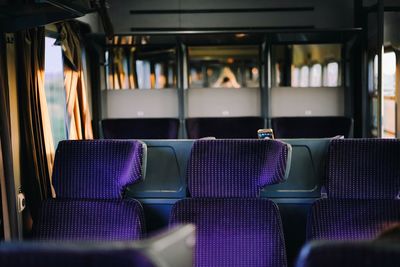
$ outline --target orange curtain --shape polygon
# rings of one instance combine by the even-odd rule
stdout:
[[[51,176],[54,159],[54,148],[49,115],[47,107],[44,85],[44,66],[45,44],[45,32],[43,27],[21,31],[17,35],[18,61],[18,102],[20,111],[21,131],[22,163],[24,167],[22,171],[22,175],[23,179],[22,183],[26,192],[27,201],[31,208],[32,217],[35,219],[36,212],[42,200],[54,195],[51,185]]]
[[[84,78],[82,63],[81,42],[77,33],[79,28],[74,22],[67,22],[59,25],[60,41],[63,49],[64,61],[64,82],[66,93],[68,120],[67,126],[68,132],[68,138],[72,140],[79,139],[93,139],[93,134],[91,122],[91,117],[86,92],[86,84]]]
[[[0,119],[0,187],[0,216],[2,229],[0,229],[0,240],[11,240],[10,214],[7,196],[8,196],[8,187],[6,183],[10,181],[6,179],[6,171],[7,165],[10,173],[10,166],[12,165],[10,151],[6,151],[7,149],[3,149],[4,143],[8,143],[8,150],[10,149],[10,138],[11,138],[9,130],[9,114],[7,104],[7,95],[6,97],[7,84],[5,76],[6,76],[5,42],[3,38],[5,36],[0,32]]]

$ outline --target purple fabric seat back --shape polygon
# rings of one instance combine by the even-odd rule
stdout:
[[[257,139],[257,130],[263,128],[264,128],[264,119],[260,117],[233,117],[213,118],[192,118],[186,119],[186,124],[187,134],[189,139],[196,139],[211,136],[218,138],[248,138]]]
[[[53,183],[57,195],[57,199],[49,199],[42,204],[39,217],[34,224],[34,237],[43,240],[134,240],[142,237],[144,230],[143,210],[141,204],[134,200],[122,200],[122,194],[125,187],[141,179],[143,174],[142,165],[146,155],[146,148],[142,142],[130,140],[88,140],[86,141],[61,141],[57,149],[53,173]]]
[[[327,190],[329,198],[373,199],[394,199],[400,196],[400,169],[399,165],[400,159],[400,140],[390,139],[336,139],[331,141],[328,151],[327,166]]]
[[[319,200],[313,205],[309,216],[307,234],[307,239],[351,240],[373,239],[383,230],[392,224],[400,221],[400,202],[398,198],[400,190],[400,141],[387,139],[336,139],[331,141],[328,151],[326,186],[328,198]]]
[[[396,223],[400,222],[400,201],[396,200],[365,200],[343,199],[322,199],[315,202],[313,206],[308,220],[307,239],[310,240],[353,240],[374,239],[385,229]]]
[[[102,120],[101,124],[104,138],[107,139],[177,139],[178,137],[179,123],[179,119],[175,118],[145,118],[135,119],[108,119]]]
[[[56,153],[52,179],[56,193],[57,198],[82,199],[120,199],[125,187],[136,182],[141,179],[143,174],[142,165],[145,159],[145,146],[141,141],[127,140],[89,140],[81,141],[63,141],[59,143]]]
[[[352,130],[353,126],[353,121],[351,118],[343,117],[337,116],[339,117],[279,117],[271,118],[271,123],[273,131],[274,129],[275,138],[327,138],[336,136],[341,135],[347,138],[351,135]]]
[[[63,241],[67,240],[110,241],[134,240],[142,238],[144,234],[144,216],[142,206],[138,201],[131,199],[102,200],[54,199],[50,199],[42,203],[41,212],[37,221],[34,225],[33,232],[33,238],[41,240],[56,240]]]
[[[399,266],[400,250],[400,245],[395,243],[387,242],[324,242],[321,241],[317,242],[313,242],[305,246],[299,256],[296,267],[318,267],[322,266],[327,267],[374,267],[378,266],[383,267],[395,267]]]
[[[277,206],[272,201],[264,199],[248,198],[243,199],[237,198],[194,198],[192,199],[185,199],[177,202],[173,208],[170,220],[171,225],[182,223],[192,223],[196,225],[195,267],[242,267],[246,266],[259,267],[282,267],[286,266],[286,256],[284,240],[281,221]]]
[[[188,165],[188,185],[189,191],[192,197],[257,197],[264,186],[279,183],[284,181],[290,162],[291,149],[290,145],[275,140],[227,139],[225,140],[199,140],[194,143]]]
[[[86,243],[78,244],[61,243],[57,244],[44,242],[37,242],[33,243],[25,242],[11,243],[0,245],[0,266],[9,267],[102,267],[106,266],[131,267],[157,267],[149,258],[149,257],[139,250],[127,245],[121,243],[115,244],[109,243],[101,247]]]
[[[258,198],[261,188],[265,185],[278,183],[284,181],[287,168],[290,163],[291,147],[279,141],[270,140],[232,139],[224,140],[199,140],[194,143],[188,165],[188,185],[192,198],[179,201],[173,206],[170,221],[171,225],[182,223],[194,223],[196,227],[195,267],[247,266],[281,267],[286,265],[286,255],[281,221],[278,208],[272,201]]]

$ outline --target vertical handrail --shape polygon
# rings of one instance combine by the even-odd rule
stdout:
[[[378,76],[377,80],[378,92],[378,114],[377,118],[378,136],[380,138],[382,138],[384,134],[383,128],[383,119],[384,115],[383,108],[384,107],[383,103],[384,99],[383,99],[382,76],[383,71],[382,60],[383,54],[384,28],[383,30],[384,24],[384,0],[378,0],[377,7],[378,5],[377,16],[377,22],[378,28],[377,32],[378,38],[377,36],[378,60]]]
[[[187,60],[187,49],[185,44],[178,40],[177,51],[177,81],[178,95],[179,113],[180,129],[179,134],[179,138],[186,138],[185,119],[186,112],[185,99],[185,91],[188,87],[188,80],[187,75],[188,71]]]

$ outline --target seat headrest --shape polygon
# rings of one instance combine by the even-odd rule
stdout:
[[[273,140],[231,139],[220,140],[199,140],[194,143],[188,165],[188,186],[192,197],[258,197],[262,186],[279,183],[285,180],[290,164],[291,146],[282,142]]]
[[[120,198],[125,187],[136,182],[144,177],[144,173],[146,158],[146,145],[140,141],[130,140],[77,140],[73,141],[63,141],[59,143],[56,153],[52,179],[56,193],[58,198],[106,199],[113,199]]]
[[[329,146],[327,160],[327,192],[329,198],[373,199],[392,199],[399,198],[400,190],[400,140],[392,139],[333,139]]]

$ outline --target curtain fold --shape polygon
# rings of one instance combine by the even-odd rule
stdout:
[[[35,219],[37,210],[43,200],[54,195],[51,184],[51,176],[54,159],[54,148],[49,115],[47,107],[44,84],[45,29],[42,27],[22,31],[17,34],[18,60],[18,92],[19,102],[21,131],[22,163],[24,167],[22,171],[22,183],[26,193],[27,202],[30,207],[32,218]]]
[[[68,117],[67,126],[69,139],[93,139],[93,134],[90,111],[87,98],[86,85],[84,77],[82,61],[81,44],[79,38],[77,25],[72,22],[67,22],[58,25],[60,34],[60,42],[62,46],[64,59],[64,83],[66,92],[67,110]]]
[[[7,82],[5,77],[7,72],[6,71],[5,46],[5,42],[3,33],[0,33],[0,115],[1,119],[0,128],[0,187],[1,207],[0,205],[1,212],[0,216],[2,229],[0,229],[0,239],[11,240],[12,235],[11,234],[10,215],[8,201],[7,197],[9,188],[14,186],[7,185],[10,181],[5,178],[8,177],[13,177],[10,175],[11,167],[12,163],[10,159],[12,157],[9,150],[10,148],[9,116],[7,100]],[[8,142],[8,149],[3,149],[5,143],[7,145]],[[8,171],[6,170],[8,166]]]

